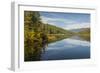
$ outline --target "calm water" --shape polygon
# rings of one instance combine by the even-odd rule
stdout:
[[[90,58],[90,42],[83,40],[80,39],[82,38],[75,36],[73,37],[64,39],[50,44],[48,46],[45,50],[46,51],[42,53],[41,60],[56,60],[71,59],[81,59]]]

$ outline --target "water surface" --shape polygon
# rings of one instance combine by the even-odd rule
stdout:
[[[75,36],[73,37],[64,39],[50,44],[48,46],[45,50],[45,52],[43,52],[41,56],[41,60],[56,60],[71,59],[83,59],[90,58],[90,42],[88,41],[83,40],[79,37]]]

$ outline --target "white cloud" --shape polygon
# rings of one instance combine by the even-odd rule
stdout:
[[[76,23],[73,21],[69,20],[66,18],[67,19],[59,18],[53,18],[41,16],[42,20],[44,23],[53,22],[61,22],[66,24],[71,23]]]
[[[90,23],[82,23],[78,24],[66,25],[65,29],[71,30],[72,29],[76,29],[85,28],[89,28],[90,27]]]

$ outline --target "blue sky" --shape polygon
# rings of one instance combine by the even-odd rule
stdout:
[[[90,14],[80,13],[67,13],[53,12],[40,12],[41,18],[44,23],[46,23],[57,26],[57,27],[61,27],[61,28],[70,30],[73,29],[86,28],[90,27]]]

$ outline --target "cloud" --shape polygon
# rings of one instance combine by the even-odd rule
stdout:
[[[72,29],[76,29],[85,28],[89,28],[90,27],[90,23],[78,23],[80,24],[76,23],[78,24],[66,25],[65,29],[71,30]]]
[[[72,23],[75,23],[75,21],[67,20],[69,19],[59,18],[53,18],[42,16],[41,17],[43,22],[46,23],[54,22],[58,22],[66,24],[70,23],[68,24]]]

